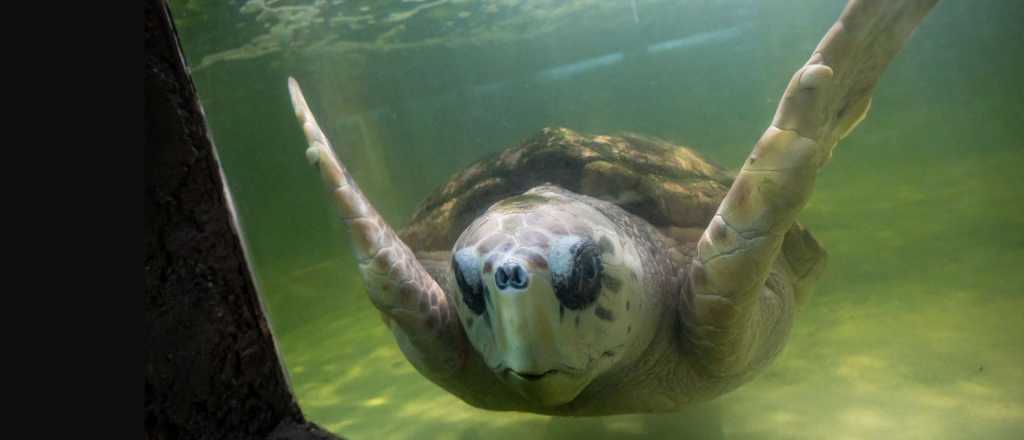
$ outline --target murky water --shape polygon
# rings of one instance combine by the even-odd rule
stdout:
[[[803,1],[272,1],[229,2],[174,0],[172,6],[253,255],[254,264],[291,380],[306,415],[326,428],[354,439],[449,438],[864,438],[1019,438],[1024,432],[1024,177],[1024,105],[1019,82],[1024,75],[1020,1],[944,1],[933,11],[883,77],[869,118],[840,146],[801,217],[830,252],[829,267],[810,301],[803,308],[784,353],[758,379],[719,399],[675,414],[571,419],[475,410],[426,380],[407,363],[365,295],[342,225],[335,222],[318,178],[302,157],[305,145],[289,105],[285,80],[290,74],[300,80],[324,128],[366,193],[392,225],[400,226],[428,192],[466,164],[523,139],[545,126],[563,126],[590,133],[640,132],[692,146],[717,163],[736,169],[769,121],[791,72],[801,65],[842,8],[841,1]]]

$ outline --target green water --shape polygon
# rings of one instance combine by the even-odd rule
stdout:
[[[1024,41],[1019,32],[1024,9],[1019,1],[942,1],[882,77],[869,118],[840,146],[801,217],[830,251],[829,267],[810,301],[802,310],[785,351],[761,376],[731,394],[676,414],[569,419],[475,410],[421,377],[407,363],[365,295],[342,225],[335,221],[317,176],[302,157],[305,145],[289,105],[285,78],[296,76],[340,156],[386,219],[399,227],[428,192],[466,164],[527,137],[546,125],[595,133],[640,132],[694,147],[726,168],[738,166],[769,122],[791,72],[802,64],[843,6],[834,1],[636,1],[597,1],[174,1],[171,5],[235,200],[266,305],[295,391],[306,415],[326,428],[354,439],[482,438],[971,439],[1020,438],[1024,430],[1024,118]]]

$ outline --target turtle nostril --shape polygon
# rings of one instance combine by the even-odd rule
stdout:
[[[495,270],[495,283],[497,288],[503,290],[507,288],[520,289],[525,289],[528,284],[528,274],[524,268],[519,264],[514,262],[507,262]]]
[[[508,286],[509,276],[504,266],[498,268],[495,272],[495,279],[496,287],[503,290]]]
[[[519,289],[523,289],[527,287],[528,281],[528,275],[525,270],[522,266],[517,264],[514,268],[511,279],[511,283],[512,287]]]

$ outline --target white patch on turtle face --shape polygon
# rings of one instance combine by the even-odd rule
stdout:
[[[643,348],[653,335],[646,297],[641,286],[643,275],[635,249],[616,229],[613,223],[588,204],[556,194],[559,198],[548,203],[539,203],[527,209],[503,210],[502,203],[497,204],[470,226],[457,242],[453,251],[453,268],[459,277],[458,314],[472,344],[488,365],[502,380],[528,399],[549,406],[570,402],[594,379],[611,368],[619,361]],[[518,266],[529,274],[524,288],[515,288],[505,275]],[[498,275],[499,268],[507,269],[505,274]]]

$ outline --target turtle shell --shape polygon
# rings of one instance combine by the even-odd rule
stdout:
[[[424,200],[400,235],[404,242],[417,252],[449,251],[466,227],[497,201],[523,193],[539,185],[549,184],[614,203],[630,213],[646,220],[679,246],[692,247],[709,223],[731,185],[733,177],[692,150],[659,139],[633,134],[613,136],[584,134],[564,128],[544,128],[536,135],[491,157],[479,161],[458,173]],[[820,266],[825,254],[814,238],[798,223],[788,233],[783,246],[785,256],[794,266],[801,278]]]
[[[465,228],[494,203],[546,183],[614,203],[658,228],[678,232],[701,231],[706,227],[731,184],[731,177],[720,168],[705,160],[692,150],[657,139],[633,134],[614,136],[593,136],[562,128],[544,128],[536,135],[491,157],[478,161],[457,174],[427,197],[400,234],[403,240],[417,251],[448,251]]]

